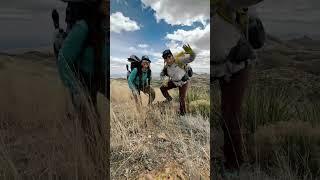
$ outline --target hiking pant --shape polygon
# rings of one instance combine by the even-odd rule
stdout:
[[[180,87],[176,86],[172,81],[169,81],[167,85],[167,86],[162,85],[160,88],[161,91],[164,97],[169,101],[173,100],[172,99],[172,98],[168,92],[171,89],[175,88],[179,88],[179,94],[180,110],[180,114],[183,115],[186,113],[186,107],[185,102],[187,91],[189,84],[189,82]]]
[[[149,95],[148,104],[151,105],[155,98],[155,93],[154,89],[150,86],[148,86],[143,88],[139,90],[138,91],[139,95],[140,95],[140,91],[141,91],[145,94]],[[136,104],[138,104],[140,107],[142,104],[140,96],[139,97],[137,95],[133,94]]]
[[[221,124],[224,135],[224,144],[223,148],[225,159],[226,160],[225,165],[227,169],[239,169],[243,161],[243,151],[242,153],[243,145],[243,138],[241,132],[241,107],[246,87],[248,83],[249,71],[248,69],[244,69],[237,73],[232,76],[230,82],[227,82],[221,79],[219,82],[221,90],[221,100],[222,120]]]

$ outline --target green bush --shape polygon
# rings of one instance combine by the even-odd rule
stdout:
[[[194,100],[196,101],[192,101],[189,105],[189,109],[192,114],[199,114],[203,116],[204,117],[209,117],[210,115],[210,102],[207,100]]]

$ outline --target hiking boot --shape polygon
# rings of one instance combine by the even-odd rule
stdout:
[[[172,100],[168,99],[165,100],[160,103],[165,104],[170,104]]]

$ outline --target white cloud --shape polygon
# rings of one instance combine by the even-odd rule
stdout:
[[[124,58],[118,57],[110,56],[110,71],[111,77],[116,76],[123,76],[123,77],[125,76],[127,71],[126,70],[126,64],[128,64],[127,59],[128,58]]]
[[[125,17],[121,12],[117,12],[112,14],[111,14],[110,18],[111,28],[111,32],[120,33],[122,32],[120,31],[135,31],[140,29],[140,27],[137,22],[136,22],[132,20],[128,17]]]
[[[148,48],[150,46],[147,44],[139,44],[138,47],[143,48]]]
[[[156,0],[141,0],[144,6],[144,7],[148,7],[152,8],[155,12],[155,17],[157,21],[163,20],[167,23],[173,25],[185,25],[189,26],[193,24],[195,22],[200,22],[205,25],[207,20],[209,20],[210,12],[210,8],[209,1],[205,0],[160,0],[162,1]]]
[[[167,34],[165,38],[169,40],[171,41],[168,44],[169,47],[173,47],[175,49],[180,45],[186,43],[188,43],[196,49],[201,50],[209,50],[210,48],[210,24],[208,24],[204,27],[206,28],[202,28],[198,27],[192,30],[187,31],[187,30],[178,29],[171,34]]]

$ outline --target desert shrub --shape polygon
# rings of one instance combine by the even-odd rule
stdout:
[[[196,101],[191,101],[189,105],[189,109],[191,113],[195,114],[199,114],[203,116],[204,117],[209,117],[210,113],[210,102],[207,100],[194,100]]]
[[[208,100],[210,99],[210,95],[209,88],[202,87],[196,86],[190,86],[187,92],[186,102],[189,103],[193,101],[204,99]],[[176,90],[172,92],[172,96],[175,101],[179,101],[179,93],[177,89]]]

